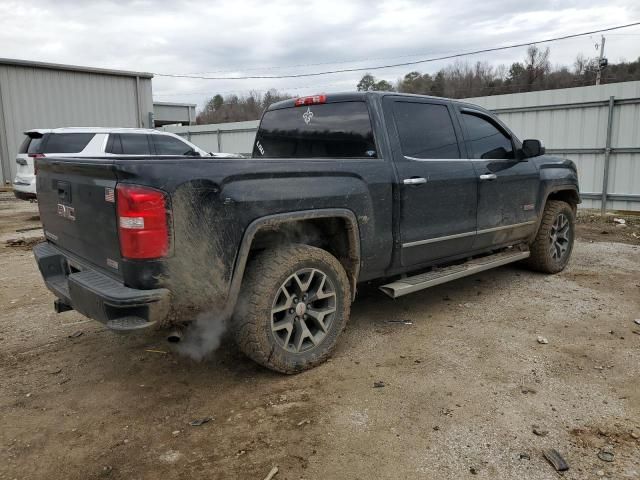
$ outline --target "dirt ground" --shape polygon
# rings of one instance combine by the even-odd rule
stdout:
[[[57,315],[52,310],[53,297],[44,287],[29,249],[0,245],[0,479],[100,478],[123,479],[264,479],[275,465],[279,470],[274,479],[457,479],[464,478],[555,479],[559,476],[542,455],[543,449],[558,449],[570,466],[564,479],[640,478],[640,326],[633,321],[640,318],[640,245],[632,233],[639,232],[640,219],[629,218],[627,227],[616,227],[612,221],[591,220],[585,215],[569,268],[556,276],[537,275],[517,266],[504,267],[392,301],[371,288],[362,288],[352,310],[351,320],[331,361],[298,376],[282,376],[258,367],[226,343],[208,360],[199,364],[171,352],[163,338],[146,335],[119,336],[74,312]],[[0,238],[16,237],[16,229],[37,228],[37,205],[10,200],[10,194],[0,194]],[[613,462],[599,459],[600,448],[611,449]],[[188,422],[210,416],[210,422],[194,427]],[[548,344],[538,344],[537,336],[548,338]],[[381,380],[385,387],[373,388]]]

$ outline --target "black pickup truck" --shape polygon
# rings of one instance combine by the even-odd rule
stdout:
[[[573,247],[576,205],[580,202],[576,166],[569,160],[547,156],[539,140],[520,141],[495,115],[477,106],[447,99],[392,93],[369,92],[320,95],[283,101],[265,111],[256,136],[252,158],[229,159],[180,157],[116,158],[44,158],[38,160],[37,187],[40,213],[47,241],[33,249],[46,285],[55,295],[57,312],[73,309],[116,330],[180,327],[204,312],[211,322],[229,322],[239,346],[250,358],[274,370],[291,374],[317,365],[329,356],[347,322],[358,283],[376,281],[382,291],[393,298],[519,260],[536,270],[552,274],[565,268]]]

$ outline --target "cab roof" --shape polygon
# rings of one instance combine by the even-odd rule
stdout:
[[[307,98],[317,96],[325,96],[325,101],[320,103],[329,103],[351,101],[364,101],[368,98],[389,96],[400,97],[413,98],[430,99],[449,102],[459,104],[467,107],[485,111],[485,109],[476,105],[470,104],[463,101],[449,98],[414,94],[389,91],[353,91],[349,92],[342,92],[313,95],[307,95],[285,100],[273,104],[266,110],[272,110],[292,107],[296,106],[295,102],[300,98]]]

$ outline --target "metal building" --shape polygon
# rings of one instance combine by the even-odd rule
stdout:
[[[16,170],[15,159],[18,148],[24,138],[23,131],[34,128],[47,128],[77,126],[138,127],[149,128],[153,126],[152,73],[147,73],[93,68],[0,58],[0,181],[8,184],[14,176]]]
[[[186,125],[186,126],[195,124],[196,116],[196,104],[164,102],[153,102],[154,120],[154,125],[157,127],[168,125]]]

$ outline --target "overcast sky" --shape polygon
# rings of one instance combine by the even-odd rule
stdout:
[[[281,0],[274,1],[150,0],[77,1],[0,0],[0,57],[14,58],[161,73],[201,73],[222,72],[215,75],[272,75],[320,71],[329,69],[380,65],[515,43],[531,41],[640,21],[640,0],[532,0],[527,2],[500,0],[393,1]],[[155,100],[197,103],[199,107],[215,93],[242,93],[274,87],[292,94],[309,94],[353,89],[364,72],[295,79],[245,80],[216,81],[157,77],[152,81]],[[612,61],[637,59],[640,55],[640,27],[634,27],[606,34],[606,56]],[[551,63],[571,65],[577,53],[596,56],[598,35],[540,45],[551,47]],[[442,61],[414,66],[371,71],[376,77],[393,81],[410,71],[435,72],[451,61]],[[496,53],[466,57],[469,62],[484,61],[507,64],[523,58],[525,47]]]

